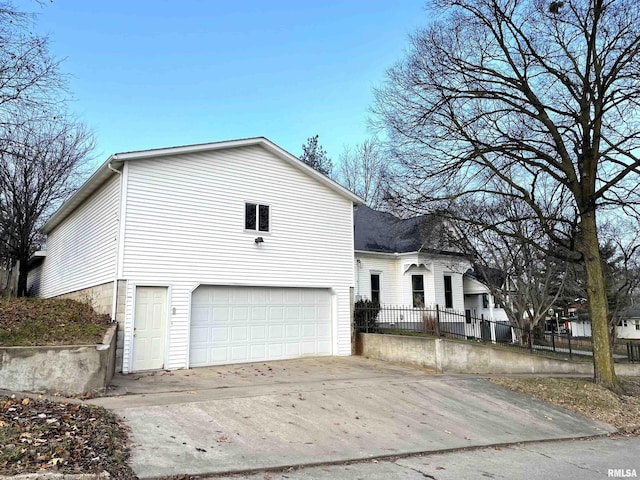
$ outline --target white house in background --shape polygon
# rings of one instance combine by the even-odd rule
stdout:
[[[621,314],[619,323],[616,329],[617,338],[622,339],[640,339],[640,304],[632,305],[626,308]]]
[[[473,317],[491,320],[497,322],[510,323],[502,305],[495,301],[495,296],[490,292],[490,288],[471,271],[469,271],[464,276],[463,282],[464,300],[465,311]]]
[[[442,240],[441,230],[447,226],[435,216],[422,216],[405,219],[400,219],[388,213],[374,210],[365,205],[357,207],[354,216],[355,238],[355,298],[378,301],[381,305],[411,308],[439,308],[444,314],[442,318],[450,324],[449,329],[458,333],[471,329],[463,326],[479,319],[507,321],[503,309],[495,306],[487,286],[468,274],[472,266],[468,258]],[[379,315],[380,322],[393,322],[383,312]],[[492,300],[485,307],[481,301],[485,298]]]
[[[46,256],[31,270],[30,285],[42,297],[90,298],[99,310],[110,313],[119,325],[117,368],[127,372],[292,358],[307,355],[351,355],[350,290],[354,285],[353,232],[353,207],[362,200],[263,137],[111,155],[93,175],[47,222],[42,230],[47,234]]]

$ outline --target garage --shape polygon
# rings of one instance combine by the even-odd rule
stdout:
[[[204,285],[197,288],[192,295],[189,354],[191,367],[286,359],[308,356],[332,355],[331,313],[331,292],[327,289],[226,286]]]

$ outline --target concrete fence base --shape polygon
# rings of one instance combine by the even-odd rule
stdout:
[[[112,325],[108,330],[101,344],[84,346],[48,346],[26,347],[0,347],[0,389],[16,391],[59,393],[64,395],[85,394],[102,394],[114,376],[116,347],[116,335],[117,325]]]
[[[593,363],[565,360],[487,344],[426,337],[359,333],[356,340],[356,354],[372,358],[394,362],[411,364],[434,369],[439,373],[515,374],[593,374]],[[640,364],[615,364],[616,373],[625,376],[640,376]]]

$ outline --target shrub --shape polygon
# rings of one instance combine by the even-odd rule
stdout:
[[[356,331],[361,332],[368,332],[370,333],[378,331],[378,316],[380,309],[380,303],[369,300],[360,300],[354,303],[354,319]]]
[[[439,327],[436,317],[434,315],[425,313],[422,317],[422,333],[433,334],[431,335],[440,336]]]

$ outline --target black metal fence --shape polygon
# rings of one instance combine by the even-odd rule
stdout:
[[[593,355],[593,346],[590,338],[573,338],[570,333],[542,332],[514,327],[507,321],[494,321],[480,317],[472,316],[469,311],[461,312],[450,309],[444,309],[437,305],[432,307],[416,308],[404,306],[376,305],[356,306],[354,314],[356,332],[369,333],[411,335],[425,335],[505,345],[534,352],[554,352],[572,357],[576,355],[586,358]],[[613,358],[624,359],[624,355],[617,354]],[[640,360],[640,350],[638,354]]]
[[[640,362],[640,343],[632,342],[627,342],[625,346],[626,346],[627,356],[630,363],[636,363]]]

